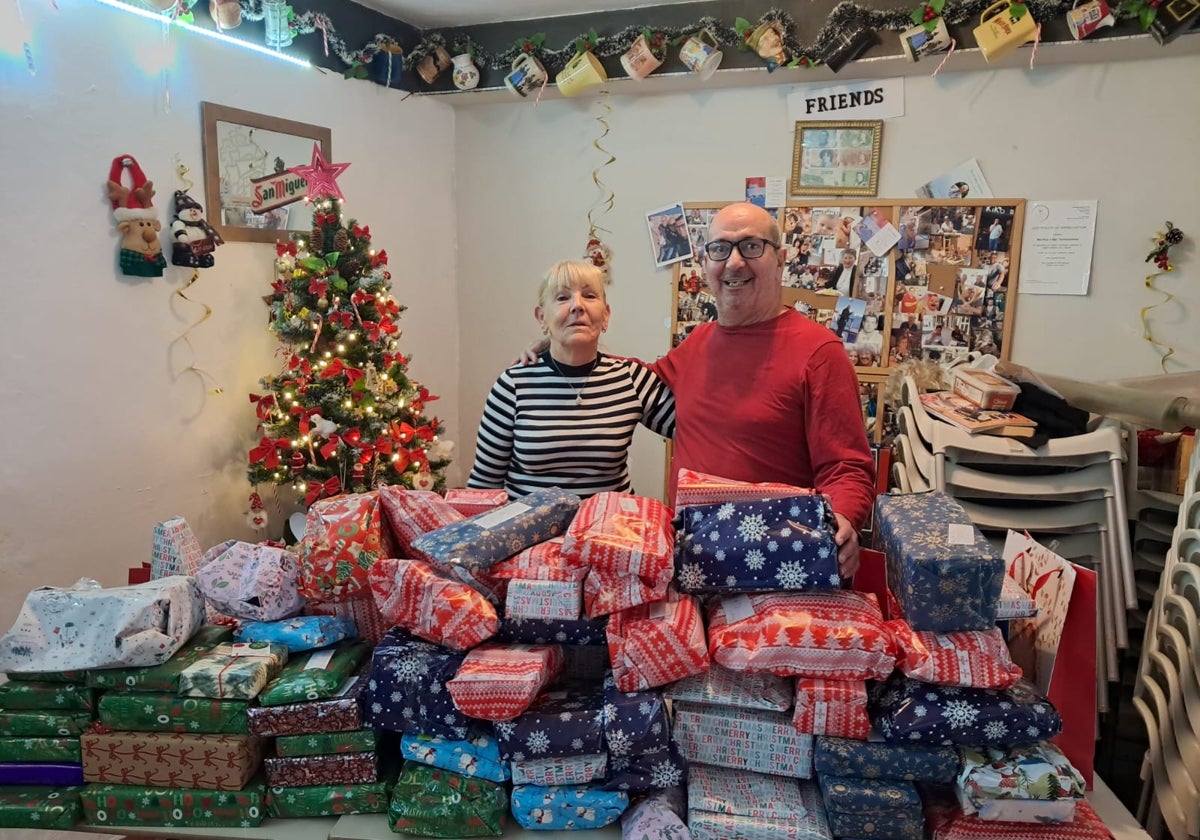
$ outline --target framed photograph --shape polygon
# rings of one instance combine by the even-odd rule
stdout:
[[[820,121],[796,123],[790,193],[794,196],[819,195],[854,196],[876,196],[883,124],[881,120],[870,121]]]
[[[207,218],[226,240],[271,243],[311,229],[311,215],[302,206],[307,190],[307,180],[286,170],[311,163],[314,142],[319,143],[326,160],[332,159],[330,129],[223,106],[202,101],[203,143]]]

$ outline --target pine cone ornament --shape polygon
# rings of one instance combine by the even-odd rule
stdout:
[[[346,278],[353,278],[357,276],[363,267],[362,259],[351,257],[339,261],[339,273]]]
[[[322,229],[318,226],[314,226],[311,232],[310,239],[310,252],[320,253],[324,251],[324,235]]]
[[[333,243],[334,250],[340,253],[349,249],[349,235],[345,229],[340,229],[334,234]]]

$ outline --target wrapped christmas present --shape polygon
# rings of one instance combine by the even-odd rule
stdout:
[[[246,621],[274,621],[299,614],[304,604],[297,588],[299,566],[297,556],[290,551],[272,546],[229,540],[210,548],[204,555],[202,565],[195,578],[207,602],[219,612]]]
[[[330,646],[345,639],[357,637],[357,631],[352,619],[336,616],[313,615],[294,617],[272,622],[247,622],[240,625],[233,638],[242,643],[267,643],[283,645],[292,655],[306,651]]]
[[[282,670],[258,695],[259,703],[264,706],[282,705],[308,700],[326,699],[335,696],[370,653],[371,647],[365,640],[346,640],[332,647],[318,650],[292,658]]]
[[[789,715],[785,713],[702,705],[688,702],[675,703],[672,736],[680,751],[690,764],[704,764],[795,778],[812,778],[813,737],[796,732]]]
[[[547,787],[565,785],[583,785],[604,779],[608,771],[608,756],[604,752],[600,754],[530,758],[511,762],[512,781],[516,785],[533,785]]]
[[[1018,618],[1026,618],[1036,616],[1038,611],[1037,604],[1014,578],[1006,574],[1003,579],[1000,599],[998,603],[997,620],[1003,621]]]
[[[604,706],[602,692],[590,687],[573,687],[568,689],[545,692],[524,714],[512,721],[496,723],[494,728],[502,759],[518,761],[533,757],[564,756],[601,753],[604,749],[602,710]]]
[[[986,631],[961,631],[941,634],[930,631],[914,631],[904,619],[887,622],[898,645],[897,668],[906,675],[914,679],[939,685],[1003,689],[1015,684],[1022,676],[1022,669],[1013,662],[1004,638],[999,628],[994,627]]]
[[[31,681],[17,681],[0,684],[0,709],[9,710],[70,711],[93,711],[97,708],[95,692],[80,684]]]
[[[672,511],[659,501],[641,496],[608,492],[602,492],[582,502],[564,537],[562,555],[569,560],[589,567],[588,580],[585,590],[585,609],[589,618],[608,614],[637,605],[662,600],[673,574],[672,561],[674,534],[671,524]]]
[[[885,739],[894,743],[918,741],[949,746],[971,746],[992,745],[1021,746],[1052,738],[1061,731],[1062,723],[1058,711],[1025,680],[1005,690],[943,687],[912,680],[897,674],[886,683],[876,686],[870,697],[869,713],[875,726]]]
[[[304,787],[318,785],[345,785],[376,782],[378,777],[376,752],[361,752],[332,755],[314,755],[287,758],[269,757],[263,760],[268,787]]]
[[[446,685],[455,705],[463,714],[480,720],[497,721],[512,720],[529,708],[543,688],[559,676],[563,665],[563,655],[560,645],[510,645],[486,644],[471,650],[466,656],[455,675]]]
[[[402,627],[422,639],[457,650],[469,650],[494,635],[498,627],[498,618],[495,608],[483,595],[464,583],[443,577],[423,561],[402,559],[382,559],[367,574],[377,607],[390,624]]]
[[[378,643],[392,626],[381,614],[369,588],[347,599],[323,601],[310,599],[305,608],[305,615],[337,617],[350,622],[356,629],[356,635],[374,645]]]
[[[1075,802],[1085,796],[1085,783],[1081,775],[1059,749],[1049,742],[1040,742],[1031,745],[1006,749],[991,747],[959,749],[963,767],[958,774],[956,790],[964,812],[969,815],[978,815],[980,819],[1026,822],[1070,822],[1075,817]]]
[[[79,797],[80,788],[75,786],[60,788],[44,786],[24,785],[0,788],[0,828],[10,829],[19,828],[66,831],[83,817]]]
[[[864,680],[838,680],[800,677],[796,679],[793,723],[798,731],[802,733],[866,740],[870,733],[871,723],[867,713],[867,690]]]
[[[609,756],[607,778],[599,786],[606,790],[621,790],[631,795],[675,787],[687,781],[688,763],[675,744],[671,743],[667,749],[651,752]]]
[[[490,567],[534,545],[562,534],[574,516],[580,502],[579,497],[558,488],[547,488],[535,492],[494,510],[448,525],[413,539],[413,551],[423,559],[427,557],[465,582],[475,584],[477,575],[488,571]]]
[[[130,732],[89,732],[82,737],[84,776],[88,782],[173,787],[186,787],[209,790],[239,790],[246,786],[260,766],[264,748],[263,739],[246,735],[206,735]]]
[[[574,621],[536,619],[502,618],[496,635],[493,640],[497,642],[512,642],[530,644],[559,644],[579,646],[598,646],[607,644],[608,616],[603,616],[595,619],[583,618]]]
[[[87,675],[88,685],[93,688],[116,689],[124,691],[177,692],[179,685],[179,674],[185,669],[218,646],[229,641],[233,633],[231,626],[205,624],[167,661],[159,665],[134,668],[116,668],[90,671]]]
[[[815,783],[809,781],[791,782],[759,774],[709,767],[693,767],[688,790],[688,822],[693,840],[826,840],[832,840],[823,805]]]
[[[168,694],[150,693],[125,693],[107,692],[100,697],[99,720],[113,730],[169,733],[246,734],[248,701],[182,697]]]
[[[401,487],[381,486],[378,491],[388,529],[395,543],[396,555],[428,561],[429,557],[413,552],[413,542],[417,537],[463,520],[464,515],[456,510],[448,501],[435,492],[423,490],[408,490]]]
[[[360,729],[363,724],[362,704],[369,683],[366,675],[360,674],[350,678],[337,694],[329,699],[268,707],[252,706],[247,710],[248,728],[251,734],[263,736],[280,736],[350,731]]]
[[[675,499],[677,508],[732,502],[750,502],[812,494],[813,490],[780,483],[767,482],[757,483],[739,481],[685,469],[679,469]]]
[[[451,739],[406,733],[402,734],[400,750],[404,759],[439,768],[470,777],[475,777],[495,782],[507,782],[511,777],[509,763],[501,759],[497,739],[479,730],[472,730],[466,739]]]
[[[895,669],[895,645],[873,595],[844,590],[827,592],[775,593],[730,596],[711,603],[708,609],[708,647],[715,663],[737,671],[768,671],[777,675],[835,679],[884,679]]]
[[[874,518],[877,545],[886,555],[888,585],[900,604],[904,617],[914,630],[944,633],[967,630],[990,630],[995,624],[1005,569],[1004,560],[973,524],[958,502],[937,490],[924,493],[881,495],[876,498]]]
[[[506,588],[505,613],[508,618],[576,621],[581,616],[584,591],[582,581],[563,581],[516,579],[509,581]]]
[[[836,837],[858,837],[873,836],[890,837],[896,840],[924,840],[924,818],[920,796],[913,782],[892,780],[862,779],[820,774],[819,783],[831,831]]]
[[[288,819],[370,813],[386,813],[389,805],[389,792],[395,776],[394,771],[391,779],[381,779],[371,783],[318,785],[299,788],[275,787],[268,789],[266,799],[266,815],[273,819]]]
[[[569,786],[545,787],[530,785],[516,785],[512,790],[511,807],[514,818],[524,828],[532,830],[584,830],[604,827],[616,821],[629,805],[628,795],[618,791],[606,791],[590,786]]]
[[[663,693],[668,699],[782,712],[792,709],[794,690],[788,679],[764,672],[744,672],[734,671],[713,663],[706,672],[694,675],[664,686]]]
[[[154,526],[150,577],[153,581],[168,576],[179,575],[194,577],[202,565],[202,549],[191,528],[183,517],[177,516],[158,523]]]
[[[1074,821],[1062,823],[1052,823],[1041,825],[1023,822],[987,821],[979,817],[964,814],[952,795],[944,799],[926,795],[925,800],[925,817],[932,840],[1112,840],[1113,835],[1096,813],[1086,799],[1076,801]]]
[[[79,738],[0,738],[0,762],[81,763],[82,759]]]
[[[456,838],[499,836],[503,835],[508,809],[508,800],[504,786],[484,779],[468,777],[437,768],[406,761],[393,791],[388,813],[388,824],[393,832],[429,837]]]
[[[622,840],[645,840],[650,837],[662,840],[690,840],[691,836],[685,822],[687,814],[685,794],[680,786],[655,791],[637,801],[621,815]]]
[[[455,675],[465,656],[414,637],[398,627],[388,632],[373,652],[367,693],[364,699],[366,721],[374,730],[435,735],[452,739],[466,738],[471,722],[469,718],[457,709],[445,685]]]
[[[477,515],[507,504],[509,500],[507,492],[501,489],[463,488],[447,489],[445,496],[445,500],[448,505],[465,517]]]
[[[675,575],[680,591],[697,594],[715,592],[781,590],[837,589],[841,582],[837,560],[836,525],[828,498],[811,492],[804,495],[758,501],[691,506],[680,510],[675,522],[679,532],[674,555]]]
[[[816,773],[836,776],[934,783],[953,782],[958,770],[958,754],[954,748],[917,743],[902,743],[892,744],[876,741],[865,741],[834,737],[818,737],[815,742],[814,761]]]
[[[677,594],[671,591],[666,600],[637,606],[610,616],[607,632],[609,655],[617,688],[623,691],[639,691],[667,684],[707,670],[709,666],[708,648],[704,636],[704,626],[697,600],[691,596]]]
[[[90,784],[80,793],[86,824],[98,826],[152,826],[197,828],[208,827],[252,828],[260,825],[265,815],[264,791],[261,785],[251,785],[229,792],[217,792],[207,789],[172,788],[159,785],[141,786],[114,784]]]
[[[53,682],[62,683],[73,683],[81,685],[88,685],[88,672],[81,670],[77,671],[49,672],[11,672],[7,674],[8,680],[13,681]]]
[[[28,594],[13,627],[0,638],[0,671],[25,672],[157,665],[168,660],[203,624],[204,600],[193,578],[173,576],[142,584],[104,589],[94,580],[82,579],[73,588],[41,587]]]
[[[275,754],[280,758],[367,752],[375,751],[377,746],[376,734],[373,730],[362,729],[358,730],[337,732],[315,732],[306,734],[281,736],[275,739]]]
[[[666,749],[670,741],[670,730],[666,707],[661,691],[622,691],[617,687],[613,674],[605,674],[603,685],[605,706],[603,719],[605,743],[608,752],[614,756],[620,756],[656,752]]]
[[[556,537],[549,540],[535,544],[515,555],[492,566],[485,575],[490,579],[501,580],[535,580],[569,582],[581,582],[587,575],[588,569],[587,565],[577,560],[567,558],[562,554],[563,537]]]
[[[258,642],[254,643],[237,643],[219,646],[185,669],[180,673],[178,694],[185,696],[225,699],[252,700],[277,675],[288,660],[288,648],[282,645]]]
[[[365,593],[368,587],[367,572],[380,558],[394,555],[391,538],[385,531],[378,492],[336,496],[316,502],[309,510],[299,553],[298,591],[301,596],[315,600],[336,601],[345,600],[358,593]]]
[[[0,762],[0,786],[17,785],[46,785],[67,786],[84,784],[83,766],[76,762],[66,763],[58,762]]]
[[[89,712],[44,712],[31,711],[0,712],[0,737],[32,738],[49,737],[77,737],[91,725],[94,716]]]

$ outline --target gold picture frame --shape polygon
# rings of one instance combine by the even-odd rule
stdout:
[[[307,193],[306,180],[286,171],[292,167],[311,164],[314,141],[318,143],[326,160],[331,160],[331,129],[202,101],[203,148],[207,219],[227,241],[271,243],[289,238],[290,234],[311,231],[311,217],[299,207]]]
[[[883,125],[882,120],[866,121],[804,121],[795,123],[792,175],[790,182],[790,196],[877,196]]]

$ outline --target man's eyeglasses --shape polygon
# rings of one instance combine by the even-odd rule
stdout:
[[[705,253],[709,259],[718,262],[726,261],[731,255],[735,246],[743,259],[751,260],[762,256],[767,246],[778,248],[777,244],[767,239],[756,237],[749,237],[734,243],[723,240],[718,240],[707,242],[704,247]]]

